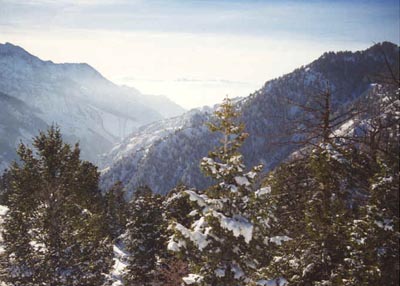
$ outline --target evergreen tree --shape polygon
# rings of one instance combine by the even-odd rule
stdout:
[[[105,208],[107,223],[108,224],[111,237],[115,240],[122,234],[125,232],[127,222],[128,210],[128,204],[125,199],[124,194],[123,186],[121,182],[117,182],[105,195]]]
[[[300,158],[292,158],[292,162],[285,164],[272,174],[269,181],[272,187],[271,199],[270,203],[273,207],[273,216],[276,220],[272,228],[274,233],[283,240],[278,243],[282,245],[275,253],[273,261],[266,269],[266,274],[271,278],[285,277],[291,285],[342,285],[345,280],[345,261],[348,255],[349,236],[348,227],[348,222],[353,220],[358,204],[357,197],[361,191],[365,191],[365,169],[359,162],[363,160],[352,154],[357,151],[348,141],[347,135],[337,134],[334,129],[356,115],[357,111],[353,109],[334,116],[332,112],[331,91],[328,87],[324,92],[314,96],[310,106],[296,105],[305,111],[305,125],[300,123],[301,129],[294,127],[294,134],[301,134],[299,143],[309,147],[302,149],[307,153],[300,154]]]
[[[346,260],[349,254],[348,249],[350,243],[349,224],[355,217],[355,210],[352,204],[352,192],[358,189],[352,174],[359,167],[354,165],[347,150],[336,147],[329,144],[322,144],[320,148],[314,150],[310,157],[284,165],[271,176],[273,203],[275,203],[274,216],[278,218],[273,228],[287,237],[275,253],[275,257],[265,273],[272,278],[284,277],[290,285],[344,285],[346,278]]]
[[[398,285],[399,277],[399,240],[400,236],[399,227],[399,173],[386,165],[382,164],[380,168],[371,181],[371,192],[367,205],[362,208],[361,216],[350,225],[351,234],[350,253],[347,263],[348,274],[347,277],[348,281],[346,285]]]
[[[250,171],[246,173],[242,155],[238,150],[247,136],[243,131],[245,126],[236,122],[238,114],[230,99],[226,99],[216,112],[217,122],[208,124],[211,130],[221,132],[223,136],[220,147],[201,160],[201,166],[205,174],[215,179],[217,183],[204,191],[190,190],[183,191],[192,202],[192,210],[185,218],[192,217],[192,222],[189,226],[187,220],[174,222],[169,227],[175,232],[170,238],[168,245],[169,250],[179,253],[189,260],[189,276],[182,278],[187,284],[228,286],[235,285],[245,285],[251,281],[251,277],[260,265],[257,259],[261,254],[268,257],[268,253],[264,252],[265,246],[265,241],[266,218],[260,215],[256,206],[263,191],[255,192],[254,181],[262,166],[256,166]]]
[[[112,249],[105,231],[104,216],[101,207],[102,198],[98,189],[98,183],[99,175],[95,166],[87,162],[82,162],[79,158],[80,151],[77,144],[73,150],[69,145],[63,143],[60,131],[57,127],[51,127],[46,133],[42,133],[34,139],[33,145],[37,151],[35,155],[25,145],[21,145],[19,150],[22,166],[14,165],[11,172],[13,176],[9,202],[10,211],[5,226],[5,246],[10,274],[10,279],[17,279],[10,282],[14,285],[29,275],[29,283],[20,285],[102,285],[105,281],[105,275],[111,266],[112,258]],[[25,256],[30,256],[24,261],[29,262],[28,267],[15,267],[15,257],[22,256],[17,251],[23,251]]]
[[[10,191],[11,187],[11,173],[9,170],[5,170],[3,174],[0,177],[0,205],[7,205],[8,201],[8,195]]]
[[[185,192],[188,188],[183,184],[179,184],[168,193],[163,202],[164,222],[174,223],[179,222],[186,227],[190,227],[193,220],[192,216],[187,215],[192,211],[192,204]],[[159,267],[160,277],[163,285],[178,286],[182,285],[182,278],[188,274],[188,263],[186,258],[182,254],[178,259],[175,254],[167,251],[163,251]],[[167,223],[163,232],[165,237],[165,241],[167,241],[168,237],[173,234],[173,230],[167,228]]]
[[[178,184],[175,188],[170,191],[165,198],[163,205],[165,219],[170,222],[178,222],[188,228],[193,221],[192,216],[187,215],[193,210],[193,204],[190,200],[185,191],[189,188],[183,184]]]
[[[9,209],[4,220],[2,237],[3,241],[4,253],[2,253],[2,264],[4,268],[2,278],[3,281],[12,285],[19,286],[39,285],[40,281],[39,279],[40,274],[38,270],[38,260],[35,256],[34,245],[31,243],[33,238],[31,231],[34,217],[33,214],[38,205],[38,201],[35,195],[38,186],[36,179],[38,176],[37,170],[35,170],[36,160],[33,156],[31,150],[22,144],[18,148],[17,152],[23,165],[21,167],[14,163],[11,168],[10,173],[10,188],[8,196],[8,205]]]
[[[128,285],[153,285],[157,275],[156,271],[158,264],[158,259],[163,249],[164,242],[163,237],[164,221],[162,211],[162,200],[161,196],[153,194],[147,186],[138,188],[133,197],[129,205],[129,212],[130,218],[128,222],[125,241],[126,249],[130,254],[125,274],[123,278],[124,282]]]
[[[398,113],[398,105],[391,95],[386,94],[375,104],[380,111],[375,114],[376,118],[368,119],[365,123],[369,134],[363,138],[347,138],[344,142],[329,134],[335,131],[330,128],[322,128],[320,132],[322,143],[312,149],[311,154],[281,166],[269,176],[268,182],[272,188],[270,202],[273,206],[273,216],[276,220],[272,228],[274,233],[279,232],[289,237],[275,253],[271,264],[263,270],[267,277],[285,277],[290,285],[392,285],[398,280],[391,277],[398,277],[398,241],[399,237],[398,224],[399,199],[398,194],[398,120],[394,114]]]
[[[398,78],[393,86],[379,86],[380,92],[375,100],[374,106],[380,111],[368,122],[369,128],[365,138],[364,151],[368,154],[373,173],[369,180],[370,184],[367,204],[361,210],[361,215],[351,224],[351,246],[350,256],[347,261],[348,277],[348,285],[397,285],[399,280],[399,273],[400,269],[399,262],[399,241],[400,237],[399,222],[399,159],[398,161],[400,127],[398,115],[400,112]]]
[[[306,228],[306,223],[304,217],[304,211],[307,200],[307,196],[312,184],[309,178],[310,171],[307,162],[307,157],[290,162],[284,163],[268,174],[263,184],[270,187],[269,201],[265,202],[271,213],[269,221],[271,235],[275,238],[273,241],[276,247],[272,249],[273,260],[260,269],[260,277],[266,277],[272,280],[281,277],[291,277],[295,274],[286,265],[296,257],[290,249],[294,238],[298,238],[296,245],[297,249],[301,247],[300,242],[306,240],[304,232]]]

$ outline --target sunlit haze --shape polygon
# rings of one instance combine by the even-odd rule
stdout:
[[[288,72],[317,58],[325,51],[352,50],[364,49],[376,42],[387,40],[399,43],[399,2],[395,1],[247,1],[243,0],[225,1],[178,1],[110,0],[92,1],[88,0],[70,1],[31,0],[27,1],[0,0],[0,43],[9,42],[20,46],[42,59],[57,62],[87,62],[113,82],[135,87],[143,93],[164,95],[186,108],[190,108],[217,103],[227,94],[232,97],[245,96],[259,88],[268,80]]]

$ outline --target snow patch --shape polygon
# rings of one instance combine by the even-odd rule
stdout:
[[[233,235],[236,237],[243,236],[245,240],[246,243],[249,243],[251,241],[253,232],[253,224],[251,223],[245,218],[241,216],[237,215],[232,218],[227,217],[220,213],[214,212],[214,216],[218,218],[219,218],[221,227],[233,232]]]
[[[292,240],[293,239],[287,236],[274,236],[269,239],[269,241],[278,245],[282,245],[282,243],[288,241]]]
[[[206,202],[207,198],[204,194],[203,196],[196,193],[196,192],[189,190],[188,190],[184,192],[189,195],[189,199],[192,201],[196,202],[200,207],[202,207],[206,206]]]
[[[269,194],[270,192],[271,194],[271,188],[270,186],[266,186],[266,187],[261,188],[255,192],[256,197],[258,197]]]
[[[207,239],[208,233],[210,229],[211,228],[205,228],[205,232],[203,234],[202,230],[204,229],[205,221],[204,217],[201,217],[201,218],[193,223],[192,226],[195,229],[192,231],[182,225],[178,223],[175,225],[175,229],[181,233],[184,237],[188,238],[197,246],[200,251],[204,249],[208,244],[209,242]],[[170,245],[171,249],[176,247],[180,245],[175,245],[171,243],[172,244]]]
[[[250,186],[250,183],[246,177],[241,176],[237,176],[234,178],[236,183],[240,186]]]
[[[185,283],[189,285],[197,283],[202,281],[203,279],[203,277],[199,275],[195,274],[190,274],[187,276],[182,278],[182,279]]]

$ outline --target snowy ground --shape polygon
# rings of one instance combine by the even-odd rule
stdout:
[[[112,286],[123,286],[122,279],[123,272],[126,266],[127,253],[124,252],[122,248],[123,248],[122,245],[115,245],[113,246],[114,256],[114,265],[111,273],[111,277],[114,282],[113,282]]]

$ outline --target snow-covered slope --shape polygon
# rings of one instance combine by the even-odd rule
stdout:
[[[103,178],[102,183],[104,188],[110,187],[115,181],[120,180],[126,183],[127,189],[132,190],[136,185],[146,184],[151,185],[156,191],[163,192],[163,186],[167,188],[176,182],[186,180],[184,175],[189,175],[198,171],[198,159],[200,155],[207,155],[209,142],[205,145],[202,136],[207,134],[209,140],[216,140],[215,136],[208,136],[208,128],[204,125],[210,118],[212,111],[211,107],[203,109],[194,109],[179,117],[168,119],[145,126],[141,128],[112,149],[102,160],[103,172]],[[153,187],[161,185],[160,189]],[[110,163],[115,161],[115,165]],[[199,138],[198,142],[195,138]]]
[[[286,118],[300,118],[304,110],[288,105],[287,97],[299,103],[305,104],[310,100],[316,89],[323,89],[328,80],[333,92],[332,99],[334,111],[348,106],[370,89],[370,85],[373,77],[386,71],[386,66],[383,51],[391,63],[398,63],[399,47],[390,43],[382,43],[363,51],[352,53],[353,52],[326,53],[317,60],[306,66],[295,70],[291,73],[267,82],[261,89],[237,103],[240,107],[242,114],[241,120],[246,124],[246,128],[250,135],[243,147],[243,152],[248,165],[264,164],[266,170],[276,165],[294,151],[295,146],[284,144],[276,144],[278,138],[283,141],[290,139],[284,134]],[[216,135],[209,132],[204,123],[210,120],[212,111],[208,109],[191,111],[180,117],[169,120],[157,122],[142,128],[114,147],[110,153],[102,160],[103,166],[102,185],[105,190],[114,182],[120,179],[126,186],[127,190],[131,191],[138,185],[147,184],[157,193],[166,193],[179,182],[183,182],[191,186],[204,187],[211,182],[200,173],[199,162],[218,142]]]
[[[163,97],[158,96],[144,95],[132,88],[118,86],[106,79],[88,64],[56,64],[50,61],[44,61],[30,54],[20,47],[7,43],[0,45],[0,91],[22,101],[31,108],[36,116],[48,124],[57,123],[62,129],[63,134],[72,142],[79,140],[85,158],[96,162],[98,155],[110,150],[111,146],[141,126],[169,116],[182,114],[184,110],[174,103]]]

